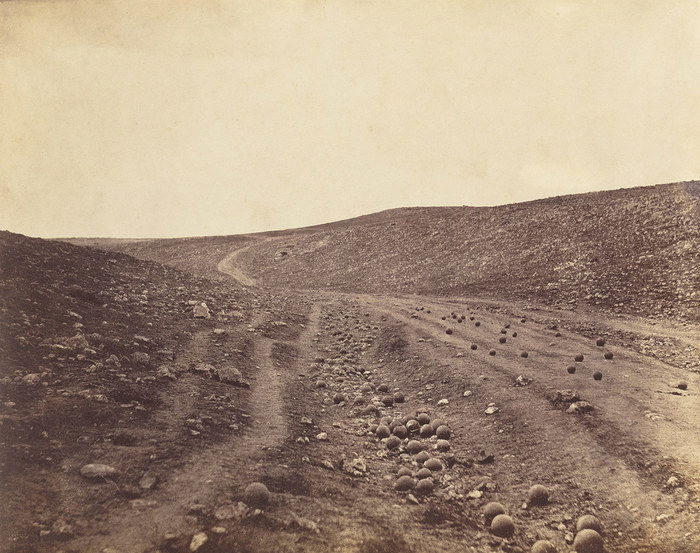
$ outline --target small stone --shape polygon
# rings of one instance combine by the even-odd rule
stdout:
[[[112,478],[118,475],[118,471],[114,467],[104,464],[87,464],[81,468],[80,472],[83,477],[90,479],[107,479]]]
[[[437,402],[437,406],[444,406],[449,404],[449,401],[450,400],[442,398],[444,399],[441,399]]]
[[[317,440],[322,441],[328,441],[328,434],[325,432],[320,432],[316,437]]]
[[[211,314],[209,309],[206,303],[204,302],[194,306],[193,311],[193,316],[196,318],[202,318],[207,319],[211,318]]]
[[[203,532],[199,532],[193,536],[189,546],[189,551],[193,552],[197,551],[207,543],[208,539],[207,534]]]

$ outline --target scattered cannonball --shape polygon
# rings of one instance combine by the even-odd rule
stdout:
[[[407,443],[406,447],[406,451],[411,454],[416,454],[422,451],[423,450],[423,446],[419,441],[415,440],[411,440]]]
[[[401,443],[401,439],[399,437],[395,436],[391,436],[386,440],[385,444],[387,448],[387,449],[392,450],[398,449]]]
[[[604,553],[604,547],[603,540],[599,533],[591,529],[584,529],[576,534],[573,545],[576,553]]]
[[[436,449],[443,452],[445,451],[449,451],[451,446],[449,441],[445,439],[439,439],[436,444]]]
[[[474,323],[476,327],[479,327],[481,325],[480,321],[477,321]]]
[[[505,514],[500,514],[495,516],[491,523],[491,531],[494,535],[505,538],[509,538],[515,533],[515,526],[511,517]]]
[[[377,390],[380,392],[385,393],[389,392],[389,386],[385,384],[382,384],[378,386]]]
[[[369,383],[365,383],[360,387],[360,391],[364,393],[370,392],[372,391],[372,387]]]
[[[554,336],[558,338],[562,336],[561,332],[556,332]]]
[[[434,490],[435,486],[434,481],[430,478],[426,478],[418,481],[415,488],[417,493],[426,495],[430,493]]]
[[[383,397],[382,397],[381,401],[385,406],[389,407],[393,405],[394,404],[394,400],[392,396],[385,396]]]
[[[674,384],[677,389],[686,390],[688,389],[688,383],[685,381],[681,380]]]
[[[395,403],[401,403],[405,402],[405,398],[404,394],[400,392],[397,392],[393,394],[393,399]]]
[[[557,549],[555,547],[551,542],[544,540],[539,540],[533,544],[531,549],[531,553],[557,553]]]
[[[573,365],[571,365],[567,367],[567,372],[570,374],[574,374],[576,371],[576,367]]]
[[[335,395],[334,393],[333,399],[334,403],[339,404],[346,401],[346,396],[340,393],[336,393]]]
[[[476,344],[471,344],[470,348],[472,349],[470,350],[476,350],[478,349],[478,345]]]
[[[376,428],[375,433],[375,434],[379,439],[388,438],[391,434],[391,432],[388,426],[384,425],[380,425]]]
[[[447,317],[443,316],[442,315],[441,320],[446,320],[446,318]]]
[[[504,335],[507,334],[507,330],[505,328],[501,330],[500,333]]]
[[[597,338],[596,343],[597,346],[602,347],[604,346],[606,342],[605,341],[603,338]]]
[[[267,487],[263,483],[257,482],[253,482],[246,487],[243,493],[243,501],[246,505],[257,508],[262,508],[266,506],[270,498],[270,493]]]
[[[590,514],[581,516],[577,521],[576,526],[576,531],[581,532],[582,530],[589,529],[593,530],[602,535],[603,531],[601,521],[595,516]]]
[[[527,351],[522,351],[520,354],[521,357],[523,358],[527,358],[529,354],[528,353]]]
[[[431,458],[429,454],[425,450],[420,450],[415,457],[415,461],[419,464],[423,464],[424,463],[429,459]]]
[[[528,503],[531,505],[543,505],[547,503],[549,499],[549,493],[548,489],[544,485],[537,484],[530,487],[528,494]]]
[[[420,428],[420,424],[417,420],[413,419],[407,421],[405,425],[408,431],[411,432],[417,432]]]
[[[518,333],[517,332],[513,332],[512,335],[512,337],[517,337],[518,335]]]
[[[429,415],[425,412],[421,412],[417,414],[416,419],[421,425],[429,424],[431,419]]]
[[[603,376],[602,372],[598,371],[595,371],[593,374],[593,379],[597,381],[598,381],[602,380]]]
[[[604,352],[604,358],[608,360],[613,359],[614,356],[612,352],[608,351]]]
[[[406,491],[412,490],[415,486],[415,480],[409,475],[401,475],[396,481],[394,486],[396,490],[401,492]]]
[[[443,468],[442,462],[438,459],[433,457],[428,459],[424,462],[424,467],[429,469],[432,471],[436,472],[442,470]]]
[[[453,330],[452,329],[448,329],[444,332],[447,332],[445,333],[449,335],[453,334]]]
[[[496,350],[492,349],[489,351],[489,355],[491,356],[495,356],[496,354]]]
[[[443,420],[439,418],[436,418],[431,420],[430,425],[434,428],[432,429],[437,430],[437,428],[446,424]]]
[[[472,321],[476,318],[473,316],[471,316],[469,317],[470,321]]]
[[[485,519],[488,524],[498,515],[507,513],[502,504],[495,502],[489,502],[483,509],[483,514]]]
[[[390,427],[393,420],[391,417],[382,417],[380,420],[380,425],[384,425],[385,426]]]
[[[407,437],[408,435],[408,430],[405,426],[401,425],[398,425],[393,428],[392,433],[399,438],[403,439]]]
[[[449,427],[445,425],[442,425],[437,427],[436,432],[435,430],[436,435],[439,439],[446,440],[450,439],[451,435],[451,431]]]
[[[412,474],[412,470],[407,467],[401,467],[397,472],[397,476],[400,477],[406,475],[411,476]]]
[[[508,323],[507,322],[504,326],[505,329],[509,329],[511,325]]]
[[[316,387],[319,388],[324,388],[327,386],[326,382],[322,380],[318,380],[316,383]]]
[[[499,340],[500,343],[502,344],[506,343],[507,340],[506,337],[500,337]]]
[[[583,354],[577,354],[574,358],[575,361],[578,362],[583,362],[584,358]]]
[[[416,478],[421,479],[429,478],[432,477],[432,472],[429,468],[425,467],[421,468],[416,474]]]
[[[422,425],[419,432],[420,436],[424,438],[428,438],[433,435],[434,431],[433,427],[429,424],[426,424]]]

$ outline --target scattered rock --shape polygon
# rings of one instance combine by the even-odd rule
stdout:
[[[90,479],[108,479],[116,477],[118,473],[117,469],[109,465],[103,464],[85,464],[80,470],[80,474],[84,477]]]

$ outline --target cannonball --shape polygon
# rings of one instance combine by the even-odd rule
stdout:
[[[430,478],[426,478],[418,481],[416,485],[416,491],[417,493],[426,495],[430,493],[434,490],[435,486],[434,481]]]
[[[429,424],[431,420],[431,418],[428,414],[424,412],[421,412],[417,414],[416,419],[420,424],[421,425]]]
[[[531,505],[543,505],[547,503],[549,498],[549,493],[548,489],[544,486],[539,484],[535,484],[529,489],[528,494],[528,503]]]
[[[421,426],[420,431],[419,433],[422,438],[428,438],[433,435],[434,431],[433,427],[429,424],[425,424]]]
[[[496,350],[492,349],[489,351],[489,355],[491,356],[495,356],[496,354]]]
[[[504,335],[508,334],[507,333],[507,331],[505,328],[501,330],[500,333]]]
[[[401,492],[406,491],[412,490],[415,486],[415,480],[409,475],[401,475],[396,481],[394,486],[396,490]]]
[[[316,386],[319,388],[324,388],[327,386],[326,382],[322,380],[318,380],[316,383]]]
[[[386,440],[385,444],[388,450],[394,450],[398,448],[401,444],[401,440],[399,437],[395,436],[391,436]]]
[[[442,462],[439,459],[435,458],[428,458],[424,463],[424,467],[429,469],[432,471],[436,472],[442,470],[443,468]]]
[[[387,438],[391,435],[391,432],[388,426],[384,425],[380,425],[376,428],[375,433],[378,439]]]
[[[403,439],[407,437],[408,435],[408,431],[406,427],[402,425],[398,425],[393,428],[392,433],[399,438]]]
[[[430,423],[434,430],[437,430],[437,428],[446,424],[442,419],[435,417],[437,418],[432,419]]]
[[[439,451],[446,452],[444,451],[449,451],[451,446],[449,441],[445,439],[439,439],[436,444],[436,449]]]
[[[521,357],[523,358],[527,358],[529,354],[528,353],[527,351],[522,351],[520,354]]]
[[[406,475],[411,476],[412,474],[412,470],[407,467],[401,467],[397,472],[397,476],[400,477]]]
[[[517,337],[518,335],[518,333],[517,332],[513,332],[512,335],[512,337]]]
[[[597,338],[596,343],[597,346],[602,347],[604,346],[606,342],[605,341],[603,338]]]
[[[445,333],[449,335],[453,334],[453,330],[452,329],[448,329],[444,332],[447,332]]]
[[[605,352],[604,353],[604,358],[608,360],[613,359],[614,355],[611,351],[607,351]]]
[[[604,553],[604,547],[603,540],[599,533],[591,529],[584,529],[576,534],[573,545],[576,553]]]
[[[520,322],[523,323],[527,322],[527,319],[525,318],[521,318]]]
[[[416,454],[423,450],[423,446],[420,441],[415,440],[411,440],[407,443],[406,447],[406,451],[411,454]]]
[[[364,383],[360,388],[360,392],[367,393],[371,392],[372,390],[372,386],[368,383]]]
[[[567,372],[570,374],[574,374],[576,371],[576,367],[573,365],[571,365],[567,367]]]
[[[681,380],[676,383],[675,386],[677,389],[686,390],[687,390],[688,386],[688,383],[685,381]]]
[[[401,403],[405,402],[405,398],[404,394],[400,392],[397,392],[393,394],[393,399],[395,403]]]
[[[418,421],[414,419],[411,419],[407,421],[405,425],[409,432],[415,432],[419,430],[421,425]]]
[[[476,327],[479,327],[481,325],[480,321],[477,321],[474,323]]]
[[[575,361],[578,362],[583,362],[584,358],[583,354],[577,354],[574,358]]]
[[[506,337],[500,337],[499,340],[500,343],[502,344],[506,343],[507,340]]]
[[[495,502],[489,502],[483,509],[483,514],[485,519],[487,523],[490,523],[494,517],[501,514],[505,514],[507,512],[501,503]]]
[[[450,439],[451,435],[451,431],[449,427],[445,425],[442,425],[437,427],[436,432],[435,430],[436,435],[439,439],[446,440]]]
[[[598,371],[593,372],[593,376],[594,380],[598,381],[602,380],[603,376],[602,372]]]
[[[369,431],[374,434],[376,431],[379,425],[374,424],[369,426]]]
[[[246,487],[243,493],[243,501],[246,505],[257,508],[262,508],[266,506],[270,498],[270,493],[267,487],[263,483],[257,482],[253,482]]]
[[[415,456],[415,460],[418,464],[422,464],[426,462],[427,460],[431,458],[429,453],[428,453],[424,450],[420,450]]]
[[[544,540],[539,540],[533,544],[531,549],[531,553],[557,553],[557,549],[555,547],[551,542]]]
[[[472,350],[476,350],[478,349],[478,345],[476,344],[471,344],[470,349]]]
[[[432,471],[428,468],[424,467],[420,469],[419,469],[417,473],[416,474],[416,478],[421,479],[429,478],[432,477]]]
[[[393,397],[391,396],[383,396],[381,400],[384,405],[388,407],[392,406],[394,402]]]
[[[380,392],[385,393],[389,392],[389,386],[385,384],[382,384],[378,386],[377,390]]]
[[[577,520],[576,527],[576,531],[579,532],[586,529],[590,529],[595,531],[602,535],[603,531],[601,522],[596,516],[588,514],[582,516]]]
[[[505,538],[509,538],[515,533],[515,526],[511,517],[505,514],[499,514],[492,520],[490,529],[494,535]]]

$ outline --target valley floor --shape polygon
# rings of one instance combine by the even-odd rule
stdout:
[[[261,291],[248,323],[216,323],[216,332],[205,326],[178,349],[174,365],[183,369],[152,421],[158,444],[146,440],[101,451],[99,461],[124,468],[131,462],[149,463],[158,483],[130,499],[120,494],[120,481],[81,482],[85,493],[66,492],[60,499],[62,514],[74,529],[60,540],[49,537],[33,545],[33,550],[100,553],[162,551],[415,553],[454,552],[526,552],[539,538],[551,541],[560,552],[571,551],[576,519],[592,513],[603,523],[607,552],[648,553],[700,551],[700,415],[697,328],[596,315],[470,298],[391,297],[335,293]],[[433,471],[434,492],[396,491],[398,469],[419,470],[415,455],[408,454],[406,439],[394,450],[370,431],[383,417],[401,422],[422,412],[450,427],[449,450],[437,450],[437,438],[413,436],[430,455],[441,460],[442,470]],[[230,404],[208,396],[205,377],[186,369],[199,362],[219,364],[242,353],[248,358],[248,387],[236,387]],[[231,417],[232,426],[218,437],[176,448],[182,427],[198,428],[190,422],[194,409],[206,423],[207,416]],[[481,511],[491,500],[500,502],[515,522],[515,534],[508,540],[490,534]],[[267,507],[260,512],[240,504],[244,487],[253,480],[263,482],[273,494]],[[550,491],[545,505],[528,505],[528,489],[538,483]],[[61,496],[63,474],[46,472],[46,486]],[[591,412],[570,413],[570,404],[582,401],[591,405]],[[21,552],[23,546],[6,538],[0,550]],[[598,336],[605,338],[605,346],[596,346]]]

